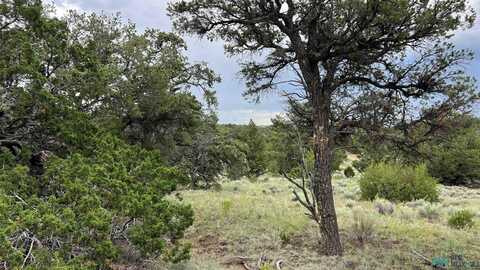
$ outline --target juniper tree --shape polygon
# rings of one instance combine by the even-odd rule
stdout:
[[[266,145],[265,138],[261,131],[254,122],[253,120],[250,120],[248,124],[240,135],[240,139],[245,143],[247,147],[246,156],[248,167],[248,171],[247,175],[250,177],[257,177],[263,174],[266,170],[265,149]]]
[[[331,173],[332,147],[339,134],[350,131],[353,127],[371,130],[394,139],[400,134],[408,133],[409,126],[423,124],[427,127],[422,131],[428,133],[434,130],[437,123],[452,111],[465,110],[476,97],[473,88],[474,82],[462,72],[458,64],[473,57],[469,51],[457,50],[448,40],[454,30],[472,26],[475,15],[464,0],[231,0],[183,0],[172,2],[168,9],[177,30],[186,33],[193,33],[209,39],[224,39],[227,54],[255,53],[264,57],[260,60],[247,61],[242,64],[242,72],[246,80],[246,96],[257,96],[263,92],[282,87],[291,94],[304,98],[312,104],[315,162],[314,174],[312,182],[315,202],[320,219],[319,223],[325,255],[341,255],[343,251],[339,235],[331,183]],[[403,132],[385,134],[385,127],[399,127]],[[305,92],[299,92],[281,82],[297,84]],[[293,78],[287,74],[298,75]]]

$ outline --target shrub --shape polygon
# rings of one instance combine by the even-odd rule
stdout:
[[[428,165],[429,170],[432,175],[440,179],[441,182],[447,185],[480,185],[480,136],[477,131],[469,131],[465,134],[459,135],[442,144],[432,147],[430,161]]]
[[[462,229],[469,228],[473,227],[474,223],[473,219],[475,215],[471,212],[467,210],[460,210],[451,215],[449,219],[448,220],[448,225],[453,228],[458,229]]]
[[[352,232],[354,239],[360,243],[362,245],[369,241],[373,238],[374,232],[374,222],[369,216],[362,212],[358,210],[356,210],[353,214],[353,221]]]
[[[431,203],[427,203],[421,208],[420,208],[418,212],[420,217],[428,219],[430,221],[436,220],[439,218],[440,214],[439,207]]]
[[[348,166],[350,167],[347,167],[344,171],[344,173],[345,177],[350,178],[355,176],[355,173],[352,167]]]
[[[379,214],[384,215],[389,215],[393,214],[394,210],[394,205],[390,202],[386,200],[377,200],[375,204],[375,208]]]
[[[26,269],[107,269],[119,260],[122,245],[128,243],[144,258],[161,256],[165,259],[175,261],[185,259],[188,255],[188,246],[182,246],[177,240],[182,238],[184,232],[193,222],[192,207],[167,200],[163,197],[175,190],[177,183],[184,182],[188,179],[185,174],[175,168],[162,166],[162,161],[158,153],[127,145],[111,136],[98,139],[95,154],[90,157],[77,154],[64,158],[51,157],[47,163],[45,173],[37,177],[30,175],[28,168],[18,165],[11,167],[0,166],[0,262],[10,269],[20,269],[23,263]],[[26,255],[24,247],[32,247],[31,255]]]
[[[404,202],[422,199],[429,201],[437,201],[439,192],[437,188],[437,180],[429,175],[425,165],[421,165],[413,167],[392,163],[378,163],[367,168],[359,182],[362,199],[373,200],[378,197],[397,202]]]

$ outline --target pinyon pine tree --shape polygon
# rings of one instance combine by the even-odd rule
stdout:
[[[262,60],[243,62],[242,71],[247,83],[246,94],[258,97],[260,93],[281,87],[283,82],[297,84],[301,92],[288,86],[282,89],[311,103],[313,112],[315,166],[312,181],[313,202],[309,203],[309,211],[318,217],[322,238],[323,252],[327,255],[339,255],[343,253],[338,228],[331,182],[332,148],[337,137],[354,129],[365,129],[384,138],[403,141],[415,127],[421,125],[425,134],[434,132],[443,119],[453,112],[466,110],[477,97],[473,89],[474,81],[464,74],[458,64],[473,57],[469,51],[456,49],[448,40],[455,30],[472,26],[475,16],[465,0],[241,0],[182,0],[172,2],[168,8],[177,30],[186,33],[192,33],[212,40],[225,39],[226,52],[232,55],[248,53],[255,53],[265,56]]]

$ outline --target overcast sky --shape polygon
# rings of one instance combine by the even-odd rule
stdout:
[[[252,118],[257,124],[264,125],[270,124],[270,119],[284,110],[285,106],[284,100],[275,93],[265,96],[260,103],[252,103],[242,98],[242,91],[246,88],[238,73],[239,69],[238,59],[225,57],[222,42],[210,42],[190,37],[185,37],[188,47],[187,54],[191,62],[206,61],[212,69],[221,75],[223,81],[216,88],[219,104],[219,117],[221,123],[247,123]],[[99,12],[103,11],[108,14],[120,12],[122,17],[135,23],[138,29],[155,28],[165,31],[171,31],[170,20],[166,13],[167,0],[52,0],[60,15],[69,9],[73,9],[90,12]],[[458,33],[454,39],[457,46],[461,48],[469,48],[475,51],[476,59],[465,67],[468,73],[480,80],[480,0],[470,0],[479,15],[473,28],[463,32]]]

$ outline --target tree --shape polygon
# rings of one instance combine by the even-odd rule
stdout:
[[[196,132],[201,129],[204,105],[189,91],[193,88],[203,91],[207,107],[215,107],[216,101],[213,86],[221,79],[204,63],[191,64],[184,55],[186,44],[178,35],[153,29],[149,29],[142,33],[138,32],[133,23],[123,23],[119,16],[109,16],[102,14],[79,14],[71,11],[66,18],[70,31],[68,42],[70,50],[69,60],[70,64],[59,72],[59,81],[56,88],[68,88],[66,94],[79,110],[88,113],[110,128],[116,130],[131,143],[140,144],[147,149],[159,149],[170,162],[179,162],[185,149],[191,144]]]
[[[396,140],[407,138],[411,127],[420,124],[427,124],[426,135],[434,132],[442,118],[455,111],[465,111],[477,97],[473,88],[473,80],[464,74],[457,65],[473,57],[469,51],[455,49],[447,40],[453,31],[463,27],[471,27],[475,18],[473,11],[468,8],[466,0],[353,0],[349,1],[335,0],[184,0],[171,3],[168,9],[173,18],[176,29],[211,39],[221,38],[226,41],[225,47],[228,54],[259,53],[265,56],[262,60],[243,63],[242,72],[247,81],[246,95],[259,98],[259,93],[281,87],[284,82],[298,86],[299,90],[286,85],[284,89],[293,97],[311,102],[314,140],[315,168],[312,183],[316,207],[321,218],[320,227],[325,255],[341,255],[343,251],[339,235],[331,182],[331,170],[332,150],[336,137],[354,128],[367,130],[381,137]],[[384,127],[395,128],[401,132],[386,132],[392,130]]]
[[[191,181],[191,186],[194,188],[202,186],[209,189],[224,170],[224,166],[225,154],[216,127],[218,121],[215,114],[203,116],[203,124],[199,131],[195,133],[192,142],[184,152],[182,162],[189,174]]]
[[[47,11],[40,1],[29,0],[21,1],[6,0],[0,3],[0,121],[0,145],[8,148],[17,155],[24,145],[30,145],[33,149],[38,148],[41,143],[51,140],[45,139],[48,135],[41,132],[39,127],[44,115],[47,114],[46,104],[50,102],[62,103],[62,100],[53,100],[45,89],[48,84],[54,70],[64,63],[64,56],[66,49],[65,38],[68,30],[64,22],[58,19],[46,16]]]
[[[266,172],[265,140],[264,136],[261,131],[251,119],[249,123],[245,128],[242,133],[240,139],[246,144],[247,148],[246,154],[246,158],[248,166],[248,176],[257,177],[261,175]]]
[[[436,144],[428,145],[429,149],[427,151],[430,155],[428,165],[430,173],[439,179],[443,184],[450,185],[465,185],[475,187],[480,185],[480,131],[477,129],[465,129],[461,134],[456,134],[447,140]]]
[[[187,258],[189,248],[180,242],[184,232],[193,222],[193,212],[189,206],[168,200],[164,197],[173,192],[178,184],[188,184],[187,174],[180,168],[171,166],[174,147],[191,139],[183,133],[195,132],[203,114],[203,106],[189,90],[192,86],[203,89],[209,105],[215,103],[212,86],[219,78],[203,64],[189,64],[183,54],[185,44],[177,35],[151,30],[138,34],[132,24],[122,24],[120,18],[101,15],[80,15],[73,12],[65,18],[58,19],[38,0],[4,0],[0,5],[0,267],[11,269],[98,269],[113,268],[113,263],[119,262],[122,248],[129,247],[141,259],[158,257],[175,262]],[[141,140],[124,142],[133,129]]]
[[[205,106],[212,110],[216,105],[215,93],[212,86],[221,79],[204,63],[190,63],[184,55],[186,44],[178,35],[151,29],[139,34],[133,23],[123,23],[120,15],[87,14],[71,11],[63,18],[57,18],[39,1],[10,1],[3,1],[0,7],[0,53],[0,150],[7,150],[17,155],[23,150],[35,153],[46,150],[65,156],[82,148],[91,147],[91,138],[95,136],[90,124],[92,119],[98,122],[98,126],[109,130],[133,144],[139,144],[146,149],[159,149],[169,164],[177,164],[191,147],[197,133],[202,131]],[[193,88],[203,90],[206,106],[191,92]]]
[[[245,126],[228,124],[226,125],[219,125],[217,130],[220,138],[223,155],[224,171],[227,177],[232,180],[237,180],[244,176],[248,175],[249,170],[247,158],[248,149],[248,145],[242,140],[241,134]]]

